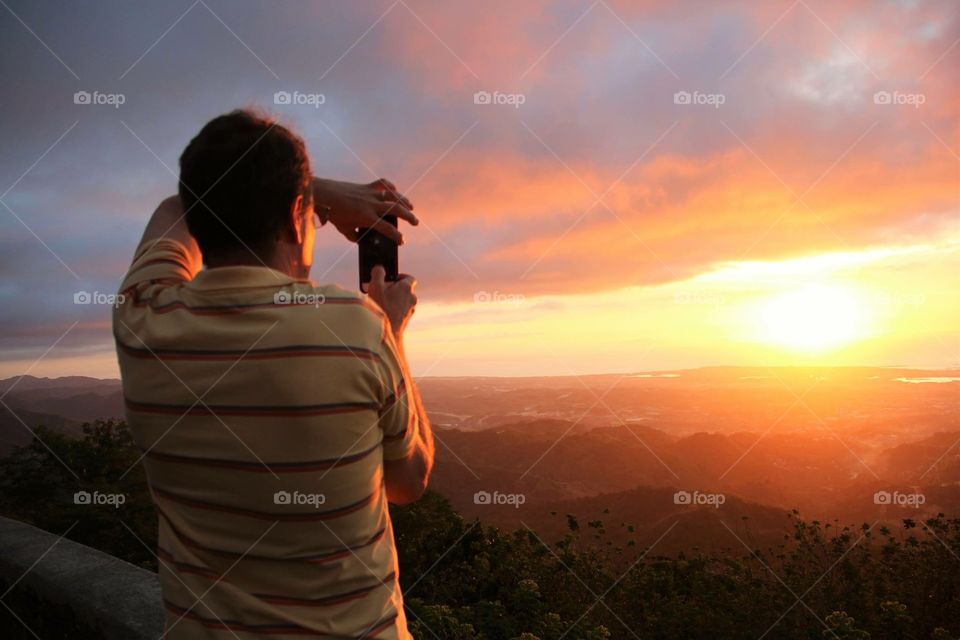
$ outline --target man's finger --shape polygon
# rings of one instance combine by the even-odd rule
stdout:
[[[378,219],[373,225],[373,229],[392,240],[398,244],[403,244],[403,235],[396,227],[382,219]]]
[[[381,199],[383,202],[394,203],[398,203],[412,211],[415,208],[411,201],[402,194],[395,190],[389,190],[381,192]]]
[[[390,181],[384,178],[380,178],[371,183],[374,188],[387,189],[387,190],[396,191],[395,185]]]
[[[388,195],[386,199],[393,202],[398,202],[404,206],[408,209],[413,210],[414,207],[411,201],[405,196],[394,188],[386,192]]]
[[[408,222],[413,225],[418,225],[419,221],[417,217],[404,204],[397,202],[386,202],[382,204],[381,210],[382,215],[394,215]]]
[[[400,283],[408,284],[411,292],[415,290],[417,284],[417,280],[412,276],[408,274],[398,274],[397,282]]]
[[[385,285],[385,279],[386,273],[384,268],[379,265],[375,265],[371,272],[371,279],[368,286],[368,293],[376,297],[383,289]]]

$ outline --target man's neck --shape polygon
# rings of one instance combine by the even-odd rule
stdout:
[[[204,259],[206,265],[208,269],[224,267],[239,266],[266,267],[278,271],[296,279],[306,278],[309,273],[309,268],[304,269],[301,265],[297,264],[286,256],[278,255],[280,251],[268,256],[259,255],[250,250]]]

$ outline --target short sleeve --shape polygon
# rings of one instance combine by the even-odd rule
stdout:
[[[180,242],[169,238],[161,238],[143,243],[138,249],[120,288],[121,294],[142,283],[163,281],[173,284],[191,281],[201,268],[201,258]]]
[[[385,325],[381,345],[381,374],[385,392],[385,397],[380,411],[379,424],[383,434],[383,459],[388,460],[399,460],[407,457],[414,451],[419,432],[419,413],[417,409],[416,398],[417,391],[404,360],[389,329]]]

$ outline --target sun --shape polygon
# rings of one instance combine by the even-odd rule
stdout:
[[[863,307],[855,291],[847,287],[832,285],[810,285],[775,295],[762,302],[758,310],[759,340],[798,351],[811,352],[824,352],[855,341],[863,336],[864,328]]]

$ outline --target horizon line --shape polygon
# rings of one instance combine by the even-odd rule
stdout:
[[[960,373],[960,367],[916,367],[905,365],[707,365],[703,366],[674,369],[657,369],[622,372],[615,371],[596,373],[553,375],[549,374],[511,375],[459,375],[413,376],[417,380],[486,379],[507,379],[580,378],[610,376],[634,377],[648,375],[652,376],[656,375],[677,374],[722,369],[756,370],[773,369],[779,370],[788,369],[797,370],[802,369],[837,370],[873,369],[944,373],[949,372]],[[45,376],[36,376],[25,373],[2,378],[0,382],[24,378],[31,378],[39,380],[57,380],[67,378],[82,378],[101,381],[120,381],[119,377],[102,378],[93,376],[77,375],[66,375],[53,377]]]

